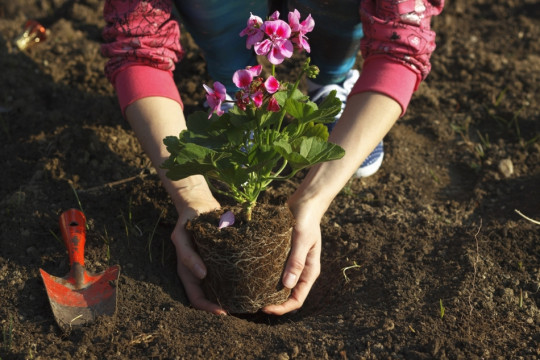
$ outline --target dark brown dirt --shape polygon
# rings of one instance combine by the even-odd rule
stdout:
[[[536,0],[450,0],[443,14],[434,21],[439,46],[433,58],[433,72],[415,95],[408,112],[385,138],[386,156],[382,169],[370,179],[352,180],[333,203],[323,222],[322,273],[301,311],[278,318],[262,315],[217,317],[191,308],[175,272],[175,257],[169,237],[175,222],[174,210],[127,124],[122,120],[112,88],[103,76],[104,59],[99,55],[102,1],[25,0],[0,3],[0,156],[2,167],[0,194],[0,358],[5,359],[325,359],[399,358],[406,359],[540,359],[540,226],[520,216],[516,211],[540,221],[540,55],[540,8]],[[55,324],[38,270],[42,268],[55,276],[67,273],[69,266],[64,247],[58,239],[58,217],[65,209],[82,206],[89,220],[86,259],[90,271],[100,271],[113,264],[122,265],[117,316],[101,319],[90,326],[63,334]],[[201,83],[208,80],[200,54],[186,36],[187,53],[176,76],[189,112],[201,106],[203,97]],[[11,43],[28,17],[42,21],[52,31],[49,40],[26,52],[20,52]],[[271,189],[264,197],[280,203],[293,191],[295,183],[282,183]],[[501,171],[511,162],[513,173]]]

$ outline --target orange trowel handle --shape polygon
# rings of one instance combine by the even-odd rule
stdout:
[[[86,220],[84,214],[80,211],[76,209],[69,209],[60,215],[59,222],[63,240],[67,249],[71,267],[74,263],[78,263],[84,267],[84,250],[86,238],[85,228],[86,226]]]

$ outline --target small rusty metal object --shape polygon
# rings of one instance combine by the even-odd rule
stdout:
[[[20,50],[24,50],[44,41],[47,39],[49,32],[47,29],[38,22],[34,20],[28,20],[25,24],[23,32],[16,37],[15,42],[17,46]]]

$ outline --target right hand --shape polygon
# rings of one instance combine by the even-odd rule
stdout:
[[[171,236],[172,241],[176,248],[177,260],[177,272],[182,282],[189,300],[192,306],[197,309],[207,311],[219,315],[226,315],[226,311],[218,305],[206,299],[201,287],[201,281],[206,275],[207,271],[205,265],[199,255],[194,249],[191,237],[189,233],[185,228],[186,222],[202,213],[221,208],[219,204],[214,198],[208,199],[204,197],[196,198],[180,208],[178,220]]]

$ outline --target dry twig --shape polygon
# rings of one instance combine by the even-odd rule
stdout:
[[[109,189],[114,187],[120,185],[139,179],[144,179],[147,175],[147,168],[144,168],[140,173],[134,176],[115,181],[107,183],[86,189],[83,189],[79,190],[79,193],[87,193],[100,191],[105,189]]]

